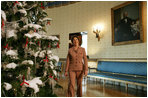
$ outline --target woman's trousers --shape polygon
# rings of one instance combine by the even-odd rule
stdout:
[[[77,79],[77,97],[82,97],[82,83],[83,75],[83,71],[69,71],[69,79],[68,92],[67,97],[75,97],[75,82]]]

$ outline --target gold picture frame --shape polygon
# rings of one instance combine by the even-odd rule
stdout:
[[[143,42],[143,38],[142,21],[142,2],[140,1],[129,1],[131,2],[126,2],[117,6],[116,6],[112,8],[111,9],[111,15],[112,31],[112,44],[113,46],[129,44],[141,43]]]

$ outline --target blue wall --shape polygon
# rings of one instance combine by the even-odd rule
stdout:
[[[119,73],[131,74],[142,75],[147,75],[147,63],[145,62],[116,62],[104,61],[100,61],[98,62],[98,66],[97,70],[100,71],[112,72]]]

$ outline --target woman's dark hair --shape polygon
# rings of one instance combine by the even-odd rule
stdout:
[[[74,35],[71,39],[72,44],[75,37],[78,39],[80,45],[80,40],[78,36]]]

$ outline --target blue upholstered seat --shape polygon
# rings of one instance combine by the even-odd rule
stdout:
[[[95,73],[90,73],[87,75],[91,75],[96,76],[109,78],[123,80],[133,82],[145,84],[147,84],[147,78],[142,76],[140,77],[135,75],[134,77],[134,75],[132,76],[123,75],[119,74],[108,73],[100,72],[93,72]]]
[[[145,62],[118,62],[104,61],[100,61],[102,62],[98,62],[98,65],[97,70],[100,71],[110,72],[117,73],[132,74],[138,75],[142,75],[147,76],[147,63]]]
[[[99,62],[101,61],[98,62],[97,72],[90,73],[87,75],[102,77],[104,77],[108,78],[121,80],[133,82],[144,84],[147,84],[147,63],[145,62],[117,62],[103,61]]]

